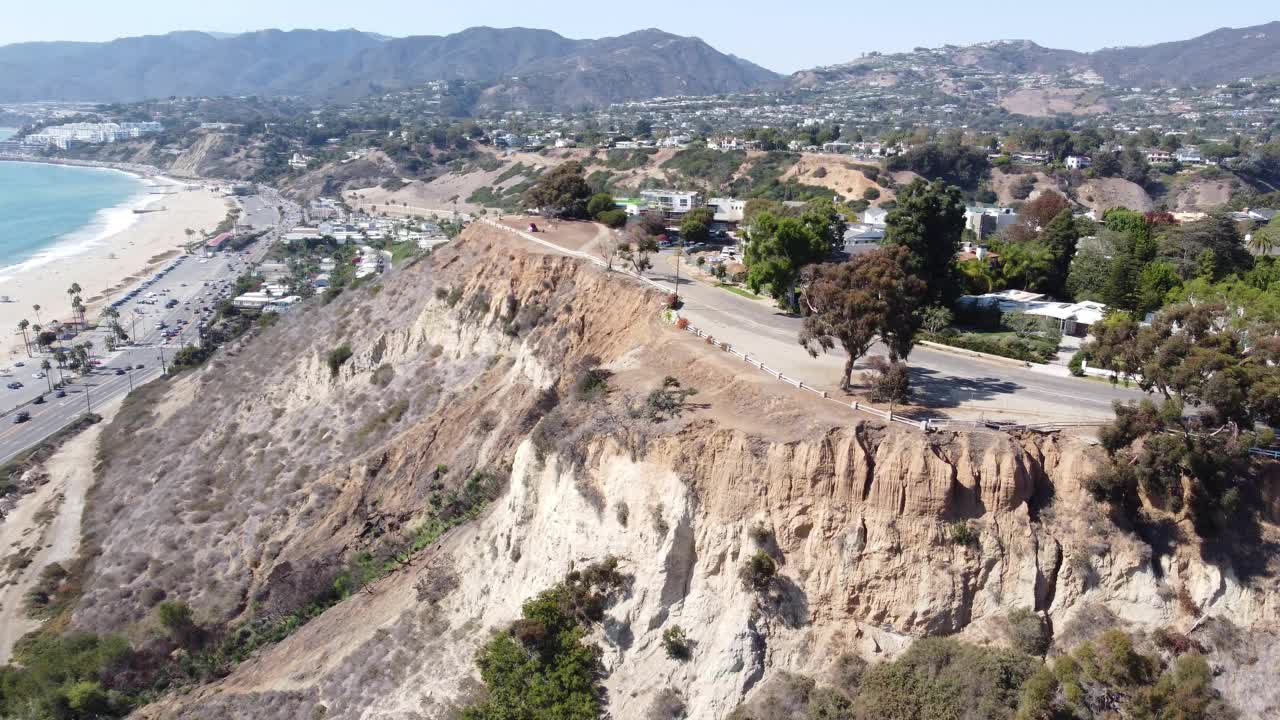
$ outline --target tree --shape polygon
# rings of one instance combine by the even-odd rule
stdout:
[[[626,211],[621,209],[614,209],[599,213],[595,219],[611,229],[620,229],[626,225],[628,218]]]
[[[710,237],[710,231],[714,218],[713,212],[704,206],[692,210],[685,215],[680,227],[680,234],[686,243],[693,244],[705,243]]]
[[[1047,291],[1055,270],[1055,259],[1053,251],[1038,240],[1003,244],[999,248],[1002,275],[1008,285],[1020,285],[1022,289],[1035,292]]]
[[[51,377],[49,375],[50,370],[52,369],[52,365],[49,360],[46,358],[41,361],[40,366],[45,375],[48,385],[49,391],[53,390]]]
[[[631,264],[633,270],[636,274],[641,275],[653,266],[649,255],[658,251],[657,239],[651,237],[633,237],[630,242],[621,249],[620,256]]]
[[[34,312],[37,319],[36,322],[39,323],[41,322],[40,315],[41,305],[35,303],[32,307]]]
[[[1183,279],[1189,279],[1201,274],[1206,262],[1202,258],[1206,252],[1210,253],[1214,279],[1252,267],[1253,258],[1246,249],[1235,224],[1225,212],[1219,211],[1202,220],[1168,228],[1158,240],[1158,255],[1172,262]]]
[[[1045,225],[1038,240],[1050,251],[1052,258],[1052,269],[1046,285],[1046,291],[1056,296],[1060,296],[1064,294],[1072,260],[1075,255],[1078,241],[1080,237],[1079,229],[1069,208],[1064,208]]]
[[[949,326],[950,326],[954,319],[952,311],[946,307],[937,305],[926,308],[921,315],[923,327],[930,333],[936,335]]]
[[[1101,301],[1105,298],[1106,283],[1111,267],[1111,255],[1114,251],[1104,237],[1099,237],[1097,241],[1079,248],[1070,263],[1066,281],[1066,292],[1070,299],[1076,302],[1088,300]]]
[[[939,180],[929,183],[917,180],[898,191],[896,208],[887,216],[885,245],[906,247],[910,254],[908,269],[926,283],[928,289],[925,304],[950,305],[959,294],[959,286],[955,265],[955,256],[958,251],[965,224],[965,206],[958,188],[945,186]]]
[[[30,343],[27,331],[30,325],[29,321],[23,318],[18,324],[18,328],[22,333],[24,340],[24,346],[29,357],[31,357]]]
[[[757,216],[750,229],[744,257],[747,268],[747,283],[753,292],[760,293],[763,289],[785,309],[792,310],[796,308],[795,288],[803,268],[822,259],[828,251],[827,242],[812,224],[795,217],[778,217],[765,213]]]
[[[798,341],[812,356],[832,350],[838,342],[848,355],[841,381],[841,389],[849,389],[854,363],[865,354],[878,335],[885,341],[894,360],[909,354],[918,325],[916,310],[925,292],[924,282],[907,271],[909,252],[904,248],[886,248],[858,256],[846,263],[817,265],[808,270],[801,303],[806,311]]]
[[[1070,202],[1058,192],[1049,190],[1044,192],[1035,199],[1024,204],[1018,211],[1019,223],[1033,230],[1044,229],[1064,211],[1070,211]]]
[[[612,271],[614,259],[619,255],[621,244],[619,239],[616,234],[611,232],[597,243],[597,252],[601,258],[605,263],[607,271]]]
[[[1255,254],[1264,256],[1272,253],[1280,244],[1280,215],[1270,221],[1267,225],[1257,229],[1252,233],[1248,241],[1248,249]]]
[[[547,217],[573,219],[581,219],[587,216],[587,204],[592,195],[591,189],[584,177],[582,165],[574,160],[562,164],[540,176],[525,193],[522,199],[525,207],[532,210],[538,210]]]
[[[82,290],[81,286],[77,283],[73,282],[66,292],[70,298],[73,311],[73,317],[76,317],[76,311],[79,304],[79,297]]]
[[[614,210],[616,205],[615,201],[612,195],[606,192],[601,192],[593,194],[588,201],[586,211],[588,216],[592,218],[598,218],[602,213]]]

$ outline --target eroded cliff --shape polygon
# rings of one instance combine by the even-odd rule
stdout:
[[[1015,607],[1041,610],[1058,629],[1099,607],[1134,627],[1196,628],[1210,616],[1265,633],[1280,619],[1273,579],[1241,581],[1185,544],[1160,554],[1115,524],[1081,485],[1100,457],[1085,441],[1052,435],[948,434],[877,426],[779,385],[660,322],[661,297],[568,259],[529,253],[497,230],[472,228],[463,240],[371,287],[294,315],[194,376],[148,392],[105,432],[103,467],[87,520],[97,554],[75,622],[85,627],[147,633],[153,605],[165,598],[188,601],[204,622],[221,623],[298,605],[359,552],[375,552],[441,511],[441,499],[481,469],[506,479],[485,512],[213,684],[143,710],[144,717],[443,718],[475,692],[474,652],[494,631],[517,617],[522,601],[555,583],[568,570],[613,555],[632,579],[595,638],[604,651],[610,712],[616,718],[641,718],[655,694],[672,687],[687,697],[689,717],[722,718],[771,672],[820,670],[841,652],[889,657],[918,635],[957,634],[978,642],[1001,641],[997,625]],[[646,396],[669,376],[699,392],[675,418],[641,413]],[[765,596],[745,587],[738,570],[759,549],[777,559],[779,579]],[[679,624],[693,641],[688,662],[668,658],[660,642],[663,629]],[[607,371],[609,392],[579,393],[582,372],[598,363]],[[327,352],[349,344],[351,359],[330,368]]]

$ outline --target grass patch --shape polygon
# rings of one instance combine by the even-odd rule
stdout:
[[[746,288],[734,285],[723,283],[719,283],[717,287],[749,299],[759,299],[764,296],[755,293]]]

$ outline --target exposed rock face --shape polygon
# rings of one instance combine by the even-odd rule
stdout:
[[[701,344],[656,322],[658,298],[571,262],[482,247],[503,237],[476,230],[457,246],[387,282],[368,313],[384,321],[348,329],[354,356],[332,380],[318,353],[330,340],[296,353],[248,399],[206,408],[196,402],[203,390],[172,389],[137,441],[195,411],[229,413],[245,432],[285,436],[251,455],[285,447],[289,463],[313,462],[315,480],[282,492],[284,513],[236,523],[234,514],[274,488],[252,466],[228,468],[232,482],[220,534],[204,536],[157,512],[195,468],[160,453],[125,472],[110,461],[99,492],[119,493],[121,507],[94,524],[103,553],[77,621],[93,626],[124,627],[146,611],[136,598],[158,567],[184,554],[197,556],[197,575],[176,591],[207,617],[235,617],[234,597],[273,597],[285,563],[294,568],[359,549],[425,511],[435,466],[510,468],[507,488],[480,518],[454,531],[373,587],[333,608],[216,684],[144,710],[143,718],[310,717],[323,704],[325,718],[443,718],[476,689],[472,655],[491,633],[517,617],[522,601],[559,581],[567,571],[613,554],[633,580],[594,638],[604,651],[611,716],[640,719],[656,693],[673,686],[689,700],[689,717],[722,718],[767,675],[782,670],[817,671],[842,652],[888,657],[918,635],[959,633],[978,642],[998,638],[1002,617],[1019,606],[1043,610],[1057,628],[1097,603],[1135,624],[1190,626],[1202,612],[1254,629],[1276,624],[1280,612],[1271,580],[1245,585],[1184,549],[1153,562],[1149,547],[1117,529],[1081,487],[1099,452],[1074,438],[993,434],[946,435],[862,423],[746,376]],[[385,363],[397,368],[386,397],[416,397],[397,425],[372,445],[334,453],[305,439],[350,409],[344,400]],[[699,406],[678,419],[657,424],[611,413],[670,374],[699,389]],[[597,402],[571,399],[573,368],[590,352],[614,372],[611,397]],[[746,558],[762,548],[779,560],[780,577],[765,598],[746,587],[738,575]],[[294,316],[312,336],[328,337],[341,318],[361,317],[363,306],[339,305]],[[530,433],[529,412],[554,387],[561,389],[556,432]],[[546,309],[534,330],[510,332],[506,294]],[[694,647],[688,663],[666,658],[660,634],[674,623],[686,629]],[[144,545],[149,565],[130,581],[120,569],[142,534],[162,540]],[[438,273],[461,290],[453,305],[419,285]],[[252,346],[215,373],[241,373],[258,359]],[[422,383],[441,383],[441,398],[418,402]],[[219,454],[204,450],[191,462],[212,463]],[[447,589],[426,600],[415,587]],[[296,445],[288,441],[290,427],[304,428]],[[421,360],[447,344],[432,365]],[[267,526],[266,547],[254,532]],[[198,443],[217,447],[217,433]]]

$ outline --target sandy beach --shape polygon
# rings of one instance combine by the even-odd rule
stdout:
[[[57,259],[0,280],[0,296],[7,296],[14,301],[0,303],[0,362],[26,357],[22,336],[17,330],[18,322],[27,318],[32,324],[71,319],[70,298],[66,291],[75,282],[82,287],[81,297],[87,308],[86,316],[91,322],[96,320],[102,307],[120,292],[146,276],[159,265],[177,255],[188,240],[185,230],[189,228],[202,234],[212,230],[224,219],[233,201],[212,190],[163,178],[147,178],[153,190],[174,193],[154,196],[144,207],[148,212],[138,215],[130,226],[72,255]],[[40,304],[39,320],[33,308],[34,304]]]

